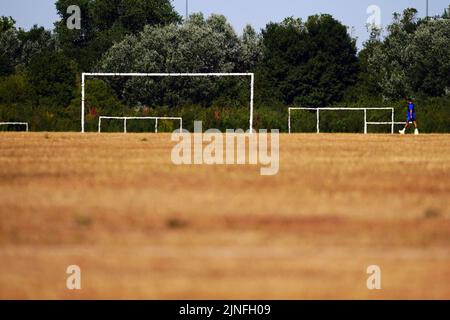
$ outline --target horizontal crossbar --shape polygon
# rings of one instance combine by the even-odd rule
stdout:
[[[120,76],[141,77],[185,77],[191,76],[198,77],[233,76],[253,76],[255,73],[83,73],[82,75],[87,77],[92,76],[92,77],[111,76]]]
[[[182,120],[182,118],[180,117],[125,117],[107,116],[100,116],[99,119],[107,119],[126,120],[141,120],[139,119],[146,120],[144,119],[151,120]]]
[[[369,125],[391,125],[392,123],[395,124],[405,124],[406,122],[404,121],[402,122],[365,122]],[[408,122],[411,123],[413,122]]]
[[[319,108],[300,108],[294,107],[296,108],[289,108],[289,110],[348,110],[353,111],[376,110],[392,110],[395,108],[387,108],[389,107],[383,108],[376,107],[372,108],[333,108],[329,107]]]

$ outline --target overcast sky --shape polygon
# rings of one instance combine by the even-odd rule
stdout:
[[[358,38],[358,46],[361,47],[362,42],[367,39],[366,22],[369,16],[366,12],[369,5],[378,5],[381,10],[381,22],[383,26],[391,22],[392,12],[400,12],[407,7],[414,7],[418,9],[420,16],[425,16],[426,0],[290,0],[189,0],[189,12],[202,12],[206,15],[217,13],[225,15],[239,34],[247,23],[258,29],[262,29],[269,21],[278,22],[288,16],[306,18],[310,15],[318,13],[329,13],[346,25],[352,28],[352,35]],[[27,29],[36,24],[50,29],[57,18],[54,4],[56,0],[0,0],[0,15],[11,16],[17,21],[18,26]],[[450,0],[429,0],[429,11],[431,15],[441,14],[450,3]],[[185,15],[186,0],[174,0],[173,3],[176,9],[181,15]]]

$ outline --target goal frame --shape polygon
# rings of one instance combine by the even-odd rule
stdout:
[[[16,125],[20,125],[25,126],[26,132],[29,132],[29,123],[27,122],[0,122],[0,126],[5,126]]]
[[[86,78],[91,77],[250,77],[250,104],[249,131],[253,133],[254,102],[254,80],[255,78],[254,73],[82,73],[81,86],[81,132],[84,133],[85,131],[85,86]]]
[[[161,120],[170,120],[179,121],[180,125],[179,129],[181,133],[183,129],[183,119],[180,117],[129,117],[123,116],[125,117],[107,116],[101,116],[99,117],[98,128],[98,133],[101,133],[101,128],[102,120],[123,120],[124,129],[123,133],[127,133],[127,121],[130,120],[155,120],[155,133],[158,133],[158,121]]]
[[[320,132],[320,110],[337,111],[364,111],[364,134],[368,134],[368,125],[391,125],[391,134],[394,134],[394,128],[395,124],[399,124],[402,122],[395,122],[395,113],[394,108],[390,107],[379,107],[357,108],[335,108],[327,107],[317,108],[297,107],[293,107],[288,109],[288,130],[291,135],[291,112],[297,110],[303,110],[316,111],[316,131],[318,135]],[[391,111],[391,121],[375,122],[371,122],[367,121],[367,112],[372,110],[382,110]]]

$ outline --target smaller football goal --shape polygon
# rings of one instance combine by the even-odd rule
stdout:
[[[0,122],[0,126],[5,126],[9,127],[14,126],[19,126],[24,128],[27,133],[29,130],[29,126],[28,122]]]
[[[316,132],[320,134],[320,117],[321,111],[359,111],[363,112],[364,119],[363,123],[364,129],[364,134],[368,134],[368,125],[389,125],[390,127],[391,134],[394,134],[395,124],[403,124],[406,122],[395,122],[395,113],[394,108],[379,108],[381,107],[373,108],[331,108],[327,107],[321,108],[306,108],[296,107],[294,108],[289,108],[288,113],[288,130],[290,135],[292,132],[292,112],[297,110],[316,111]],[[368,121],[368,112],[375,110],[384,110],[390,112],[390,121]]]
[[[105,120],[122,120],[123,122],[123,132],[127,134],[127,123],[131,120],[151,120],[155,121],[155,133],[158,133],[158,124],[159,120],[164,120],[179,121],[179,127],[180,133],[183,129],[183,119],[180,117],[127,117],[107,116],[101,116],[99,117],[98,128],[98,132],[101,133],[102,131],[102,121]]]

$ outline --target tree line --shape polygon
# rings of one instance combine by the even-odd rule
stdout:
[[[29,121],[32,130],[75,131],[80,130],[80,74],[84,72],[251,72],[256,74],[255,127],[287,129],[287,106],[316,107],[394,107],[403,118],[404,100],[409,96],[415,98],[423,132],[450,132],[450,19],[450,7],[441,16],[419,19],[416,10],[411,8],[394,15],[391,23],[384,29],[369,27],[370,37],[358,53],[355,39],[351,37],[346,26],[328,14],[310,16],[305,20],[289,17],[280,22],[269,22],[261,32],[248,26],[238,35],[223,15],[192,14],[185,22],[174,9],[170,0],[58,0],[55,5],[60,18],[52,31],[36,25],[27,31],[16,27],[13,17],[0,17],[0,121]],[[117,78],[88,80],[86,90],[87,128],[94,131],[99,115],[151,115],[182,116],[188,125],[194,120],[203,120],[206,126],[220,129],[245,127],[248,121],[249,79],[219,78]],[[362,131],[360,115],[331,114],[325,131]],[[80,7],[82,15],[81,29],[70,29],[65,25],[68,18],[67,7],[74,4]],[[382,113],[373,115],[378,120],[388,120]],[[145,130],[145,124],[136,124],[135,131]],[[111,123],[111,130],[116,130],[120,124]],[[166,130],[172,129],[172,124],[166,123]]]

